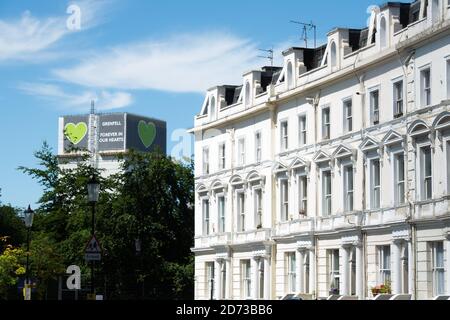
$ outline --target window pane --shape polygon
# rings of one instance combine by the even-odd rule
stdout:
[[[436,245],[436,267],[439,268],[444,268],[444,255],[443,242],[437,242]]]
[[[380,162],[379,160],[375,160],[373,163],[374,177],[373,175],[374,182],[374,186],[380,186]]]
[[[339,274],[339,252],[338,250],[334,250],[333,255],[333,268],[334,273]]]

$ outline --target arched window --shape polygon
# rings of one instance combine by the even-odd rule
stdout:
[[[251,92],[250,83],[248,82],[246,82],[245,87],[245,98],[244,96],[245,106],[246,106],[250,105],[251,99]]]
[[[291,62],[289,60],[287,67],[287,79],[288,89],[289,89],[293,88],[294,78],[293,71],[293,67]]]
[[[331,45],[330,56],[330,60],[331,66],[332,68],[336,67],[337,63],[337,50],[335,42],[332,42]]]
[[[211,97],[210,104],[210,115],[212,120],[216,119],[216,101],[215,97]]]
[[[386,20],[384,16],[382,16],[380,22],[380,46],[381,48],[385,48],[387,45],[387,31]]]
[[[438,22],[440,18],[440,5],[439,0],[432,0],[431,8],[432,18],[433,23]]]

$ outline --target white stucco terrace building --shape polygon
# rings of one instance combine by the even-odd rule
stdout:
[[[328,297],[331,293],[363,299],[373,298],[372,287],[391,283],[392,294],[411,294],[413,299],[427,299],[450,294],[450,0],[424,0],[411,3],[387,3],[372,13],[370,27],[361,30],[337,28],[329,32],[327,45],[317,48],[291,48],[284,51],[284,67],[268,67],[244,73],[242,86],[221,86],[210,89],[192,130],[195,135],[196,212],[195,221],[195,299],[278,299],[288,294],[309,294],[314,298]]]

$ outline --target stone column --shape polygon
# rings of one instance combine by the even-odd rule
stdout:
[[[408,288],[409,292],[407,292],[413,296],[411,297],[414,297],[415,287],[414,263],[414,249],[412,244],[412,240],[410,239],[407,244],[408,246]]]
[[[264,298],[265,300],[269,300],[271,299],[270,295],[271,289],[270,281],[271,277],[270,262],[270,256],[266,256],[264,260]]]
[[[296,291],[302,293],[303,293],[304,283],[304,252],[300,250],[296,250],[296,272],[297,276],[296,281]]]
[[[395,240],[391,245],[391,264],[392,268],[391,272],[392,282],[392,294],[400,294],[402,290],[401,285],[401,276],[402,272],[401,271],[401,242],[397,240]]]
[[[228,258],[226,261],[226,291],[226,295],[224,298],[228,300],[231,300],[232,298],[231,293],[232,295],[232,262],[231,258]]]
[[[309,250],[310,260],[310,264],[309,271],[310,269],[309,280],[309,293],[315,295],[316,298],[318,296],[318,292],[315,292],[316,288],[315,284],[316,282],[315,275],[316,263],[315,252],[315,248],[310,248]]]
[[[221,272],[222,266],[221,268],[222,263],[221,260],[216,260],[214,264],[214,285],[213,294],[214,300],[219,300],[221,299],[220,294],[221,296]]]
[[[363,251],[363,247],[361,243],[357,243],[359,244],[356,244],[356,296],[357,294],[359,300],[363,300],[365,299],[364,288],[364,262]]]
[[[341,250],[341,255],[342,259],[341,266],[342,264],[341,273],[342,283],[340,293],[342,295],[346,295],[346,296],[350,294],[349,291],[349,248],[347,247],[342,247]]]
[[[251,285],[252,295],[251,295],[253,300],[257,300],[258,298],[258,290],[259,284],[258,286],[259,268],[259,259],[258,257],[254,257],[251,261],[251,268],[253,277]]]

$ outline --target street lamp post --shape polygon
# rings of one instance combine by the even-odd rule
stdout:
[[[94,174],[91,179],[88,183],[87,185],[88,191],[88,198],[90,205],[91,203],[92,219],[92,226],[91,234],[93,238],[95,235],[95,217],[96,205],[99,199],[99,193],[100,185],[97,179],[95,174]],[[95,286],[94,279],[95,273],[94,275],[95,262],[91,260],[91,294],[95,294]]]
[[[29,292],[30,289],[29,284],[30,286],[29,266],[30,244],[30,234],[33,223],[34,217],[34,211],[32,210],[30,205],[29,205],[27,210],[24,211],[24,219],[25,225],[27,228],[27,245],[26,266],[26,271],[25,292],[25,300],[31,300],[31,296]]]

